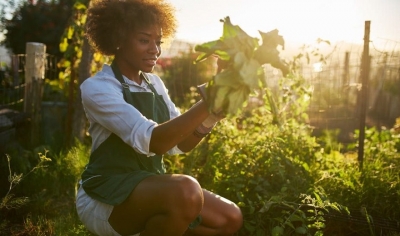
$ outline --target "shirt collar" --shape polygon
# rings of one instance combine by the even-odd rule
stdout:
[[[130,85],[132,85],[142,87],[147,87],[147,83],[143,80],[142,79],[142,84],[140,85],[137,83],[131,80],[130,80],[123,75],[122,76],[125,82],[126,83]],[[110,65],[106,64],[103,64],[102,71],[103,72],[114,77],[115,77],[115,76],[112,69]]]

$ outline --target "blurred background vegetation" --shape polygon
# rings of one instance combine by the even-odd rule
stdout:
[[[399,65],[385,54],[375,57],[380,63],[371,70],[371,96],[364,148],[364,165],[360,169],[357,153],[358,141],[358,103],[359,55],[348,58],[349,63],[335,63],[333,54],[323,54],[317,47],[305,46],[289,61],[295,72],[286,78],[269,66],[264,67],[268,86],[252,96],[240,114],[223,120],[195,150],[184,155],[165,156],[169,173],[184,173],[196,177],[203,186],[237,203],[243,211],[245,223],[238,235],[400,235],[400,167],[400,120],[396,118],[400,84]],[[91,235],[80,222],[75,211],[75,196],[80,175],[88,160],[90,149],[90,139],[87,135],[87,125],[80,101],[78,85],[111,59],[92,53],[82,34],[88,1],[16,1],[8,0],[1,3],[0,28],[5,37],[2,43],[17,57],[17,70],[8,64],[2,65],[1,90],[1,109],[9,114],[20,114],[12,119],[8,116],[0,116],[1,132],[15,128],[13,139],[2,142],[0,146],[0,235]],[[155,71],[164,81],[172,99],[183,112],[200,99],[193,87],[208,81],[215,72],[216,66],[213,60],[192,64],[197,55],[190,44],[176,41],[171,43],[158,63]],[[21,104],[6,105],[11,95],[6,89],[23,85],[23,56],[26,42],[41,42],[46,44],[49,61],[44,85],[42,111],[42,134],[38,145],[33,146],[26,137],[31,123],[21,113]],[[14,84],[15,75],[20,77],[18,84]],[[335,45],[329,45],[335,53]],[[309,71],[315,64],[320,66]],[[341,58],[345,52],[338,52]]]

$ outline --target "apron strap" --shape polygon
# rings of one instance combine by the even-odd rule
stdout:
[[[121,83],[123,90],[123,94],[125,101],[129,103],[130,104],[134,104],[131,102],[133,102],[132,98],[130,94],[129,84],[128,86],[127,82],[126,84],[121,73],[114,60],[112,61],[111,67],[117,80]]]
[[[115,60],[113,60],[112,64],[111,62],[111,67],[117,80],[121,83],[123,90],[123,95],[126,102],[132,105],[134,104],[132,93],[129,88],[129,84],[127,84],[123,78],[122,74],[116,64]],[[168,117],[167,121],[170,118],[169,113],[169,109],[165,101],[162,96],[158,94],[155,88],[151,82],[148,76],[143,72],[141,72],[141,75],[148,85],[159,105],[163,107]],[[161,112],[160,109],[157,109],[157,113]]]
[[[142,72],[141,73],[141,74],[144,79],[147,83],[153,93],[157,96],[158,96],[158,94],[156,90],[151,82],[148,77],[146,73]]]

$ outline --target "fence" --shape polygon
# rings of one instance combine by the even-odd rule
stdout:
[[[30,138],[25,138],[28,144],[32,144],[40,140],[38,138],[42,114],[41,114],[43,83],[43,79],[56,79],[58,76],[57,63],[57,59],[53,56],[45,53],[45,45],[36,43],[27,43],[27,54],[11,55],[10,67],[1,70],[0,79],[0,147],[2,147],[16,136],[17,128],[21,129],[25,136],[30,136]],[[31,140],[37,140],[34,142]]]
[[[310,116],[320,127],[333,128],[338,128],[351,125],[343,130],[351,130],[358,128],[357,124],[360,120],[362,102],[365,102],[367,125],[380,127],[381,125],[392,126],[396,118],[400,116],[400,55],[399,50],[390,53],[372,50],[370,54],[370,65],[367,77],[367,92],[364,98],[362,94],[362,69],[361,59],[362,53],[349,51],[340,53],[343,59],[331,62],[327,68],[311,77],[311,82],[315,87],[313,99],[309,110]]]
[[[300,72],[306,80],[314,89],[308,112],[311,125],[315,127],[315,135],[325,129],[337,129],[341,131],[339,138],[344,142],[350,141],[354,130],[359,128],[360,114],[361,63],[363,48],[359,46],[344,44],[331,45],[327,52],[329,56],[324,64],[303,64],[300,68]],[[370,52],[371,58],[369,76],[367,107],[367,125],[374,125],[378,127],[382,125],[390,126],[400,114],[400,42],[390,40],[380,39],[379,45],[384,45],[379,49],[375,46],[376,42],[369,43],[372,47]],[[193,65],[194,55],[192,51],[193,45],[183,42],[172,44],[171,49],[159,60],[160,64],[156,71],[164,80],[169,90],[170,94],[178,104],[185,101],[190,86],[202,83],[214,73],[216,68],[212,64],[201,64]],[[9,78],[13,78],[11,81],[3,78],[0,88],[0,108],[11,108],[22,112],[25,86],[24,79],[25,55],[13,55]],[[52,80],[58,78],[57,60],[54,56],[46,55],[45,72],[45,77]],[[267,65],[266,74],[270,86],[276,85],[281,75],[275,70]]]
[[[24,95],[25,85],[25,72],[26,54],[16,54],[10,56],[11,60],[10,67],[1,71],[0,72],[0,109],[8,108],[17,110],[22,112],[23,106]],[[45,73],[44,78],[47,79],[54,80],[58,79],[58,75],[59,71],[57,67],[57,59],[54,55],[46,54],[45,65]]]

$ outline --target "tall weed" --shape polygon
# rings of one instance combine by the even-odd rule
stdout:
[[[9,187],[5,195],[1,197],[0,208],[0,219],[2,222],[0,225],[0,233],[7,227],[10,222],[8,218],[9,214],[12,210],[17,210],[24,206],[28,204],[30,200],[28,196],[19,196],[15,194],[13,190],[28,176],[38,170],[46,167],[47,162],[52,161],[46,157],[46,153],[42,154],[43,153],[38,153],[39,157],[39,163],[31,169],[26,173],[20,173],[14,172],[11,166],[11,157],[8,155],[6,155],[7,162],[9,175],[8,176]]]
[[[0,224],[0,235],[90,235],[86,229],[81,224],[77,216],[74,203],[77,184],[81,173],[88,159],[91,147],[77,142],[75,146],[65,153],[60,153],[56,155],[48,152],[40,158],[46,161],[46,168],[38,168],[43,166],[43,160],[29,172],[30,176],[23,181],[19,181],[19,175],[15,175],[11,180],[18,181],[18,186],[15,190],[15,199],[24,199],[29,196],[29,202],[25,202],[19,209],[13,209],[2,207],[0,219],[4,217],[4,223]],[[9,194],[3,200],[8,198]]]

